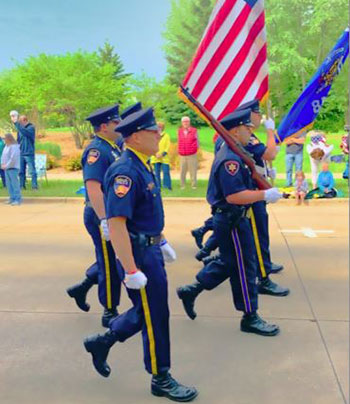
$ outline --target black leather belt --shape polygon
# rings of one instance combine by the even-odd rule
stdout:
[[[156,235],[158,236],[146,236],[146,239],[149,246],[156,245],[160,244],[162,239],[161,235]]]
[[[141,233],[137,233],[137,234],[129,232],[132,241],[137,243],[141,246],[150,246],[157,245],[161,243],[162,237],[161,235],[152,236]]]

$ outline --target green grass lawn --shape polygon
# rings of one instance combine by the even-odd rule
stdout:
[[[214,146],[212,140],[215,131],[209,127],[204,127],[199,130],[200,145],[203,150],[210,152],[214,152]],[[344,134],[342,131],[337,133],[329,133],[327,136],[327,143],[335,145],[331,155],[343,154],[342,153],[340,148],[341,138]],[[272,165],[277,169],[277,173],[285,173],[285,145],[283,145]],[[305,146],[304,148],[303,172],[307,173],[311,173],[310,160]],[[342,173],[345,167],[345,163],[330,163],[330,171],[334,173]],[[170,136],[172,142],[177,142],[177,127],[175,126],[167,125],[166,130]],[[266,142],[266,133],[264,128],[260,128],[256,133],[256,134],[262,142]],[[305,144],[309,144],[309,139],[308,137]]]
[[[22,192],[23,198],[30,197],[84,197],[81,195],[77,195],[76,192],[83,184],[83,180],[51,180],[47,183],[42,179],[39,183],[39,191],[33,191],[29,189]],[[186,190],[181,190],[179,180],[173,180],[172,183],[173,187],[173,191],[166,190],[162,190],[163,197],[205,197],[207,189],[208,180],[198,180],[198,184],[197,189],[193,190],[187,182]],[[336,182],[336,188],[342,192],[344,197],[349,197],[348,183],[344,180],[338,179]],[[277,180],[274,186],[283,187],[286,182],[283,180]],[[0,188],[0,197],[6,197],[8,194],[6,189]],[[309,180],[309,185],[311,190],[311,184]]]
[[[199,129],[200,147],[207,152],[214,152],[214,146],[212,140],[215,131],[210,127],[206,126]],[[341,138],[344,133],[342,131],[337,133],[331,133],[327,134],[327,142],[334,145],[332,155],[342,154],[340,148]],[[278,173],[285,173],[285,151],[286,147],[283,145],[274,161],[273,165],[277,170]],[[165,130],[169,133],[172,142],[177,143],[177,132],[178,126],[174,125],[167,125]],[[332,173],[342,173],[345,167],[345,163],[330,163],[330,169]],[[311,173],[310,162],[306,149],[304,146],[304,156],[303,171],[306,173]],[[266,142],[266,133],[264,128],[260,127],[256,133],[262,142]],[[68,127],[64,127],[61,128],[46,129],[47,132],[68,132],[72,129]],[[309,139],[307,139],[305,144],[309,144]]]

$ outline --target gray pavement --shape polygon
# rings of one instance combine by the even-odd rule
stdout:
[[[348,203],[321,203],[306,207],[296,207],[289,203],[270,207],[270,223],[273,260],[285,264],[285,270],[272,279],[291,288],[292,294],[285,298],[260,297],[260,315],[281,325],[281,334],[273,339],[240,333],[239,328],[240,314],[233,309],[229,286],[225,284],[210,292],[203,292],[198,299],[196,321],[187,318],[175,293],[176,286],[192,281],[201,265],[193,259],[196,249],[189,230],[199,225],[210,213],[205,201],[166,201],[166,234],[178,255],[178,261],[168,267],[171,321],[173,375],[181,381],[195,385],[199,390],[198,403],[238,404],[291,403],[340,404],[349,401],[349,338]],[[149,377],[143,369],[141,336],[136,336],[123,344],[117,343],[110,355],[111,377],[103,380],[93,369],[90,358],[82,346],[82,337],[103,330],[100,324],[101,312],[94,289],[88,297],[93,309],[88,313],[80,312],[65,293],[65,288],[82,278],[84,271],[94,260],[91,242],[82,225],[82,205],[65,203],[31,204],[15,207],[0,205],[0,277],[0,319],[1,333],[0,356],[0,404],[44,403],[61,404],[111,403],[124,404],[168,402],[149,395]],[[303,228],[312,229],[318,237],[309,238],[303,232]],[[129,307],[127,296],[123,292],[121,310]],[[334,233],[317,233],[318,229]]]

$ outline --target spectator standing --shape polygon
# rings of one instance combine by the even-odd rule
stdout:
[[[1,167],[5,172],[7,188],[9,193],[9,201],[5,202],[13,206],[20,205],[21,201],[21,196],[19,179],[20,159],[20,147],[17,143],[13,135],[9,133],[5,135],[5,146],[1,158]]]
[[[315,134],[311,136],[311,142],[307,146],[307,151],[310,157],[310,161],[312,176],[312,181],[313,189],[317,188],[317,181],[318,171],[320,164],[325,162],[329,162],[330,155],[332,151],[334,146],[326,144],[326,138],[324,134],[320,132]]]
[[[163,187],[170,190],[172,189],[171,185],[170,168],[169,150],[171,142],[170,143],[170,138],[169,134],[164,131],[166,125],[162,122],[157,122],[161,136],[159,144],[159,149],[155,156],[152,156],[151,163],[154,164],[155,172],[156,177],[158,181],[160,187],[162,186],[161,177],[161,171],[163,171]]]
[[[186,179],[187,171],[191,172],[190,173],[191,183],[192,188],[196,190],[197,184],[197,178],[198,160],[197,155],[199,144],[197,129],[191,126],[189,117],[185,116],[181,118],[182,126],[178,130],[178,152],[180,156],[180,175],[181,189],[185,188]]]
[[[26,168],[28,164],[28,166],[32,184],[32,189],[38,189],[36,168],[35,167],[35,128],[33,124],[28,121],[27,117],[23,115],[18,118],[15,114],[11,115],[11,119],[15,126],[18,132],[17,135],[17,141],[20,146],[21,155],[20,164],[20,184],[21,188],[26,189]]]
[[[302,171],[303,163],[303,149],[306,137],[306,133],[304,132],[299,135],[300,136],[285,139],[284,143],[286,144],[286,167],[287,181],[286,186],[291,187],[293,183],[293,167],[295,163],[295,171]]]
[[[3,187],[4,189],[6,186],[5,171],[1,168],[0,169],[0,174]],[[5,147],[5,143],[3,139],[3,138],[0,137],[0,161],[3,151]]]
[[[298,171],[296,172],[295,189],[295,195],[297,202],[299,206],[302,202],[306,202],[305,197],[308,191],[308,185],[306,180],[305,179],[305,175],[302,171]]]

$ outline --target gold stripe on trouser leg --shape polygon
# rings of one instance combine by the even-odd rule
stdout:
[[[260,244],[258,234],[255,218],[255,216],[252,208],[249,208],[249,217],[251,222],[254,239],[256,248],[259,265],[260,271],[263,278],[266,278],[267,275],[266,272],[262,256]]]
[[[151,370],[153,375],[157,375],[158,373],[157,366],[157,362],[155,348],[155,342],[151,317],[146,290],[145,288],[140,289],[140,290],[145,319],[147,332],[149,341],[149,346],[151,362]]]
[[[103,253],[105,267],[106,281],[106,285],[107,303],[107,307],[108,309],[112,309],[111,287],[110,268],[109,258],[107,249],[107,245],[106,241],[103,236],[103,232],[101,228],[100,229],[101,240]]]

